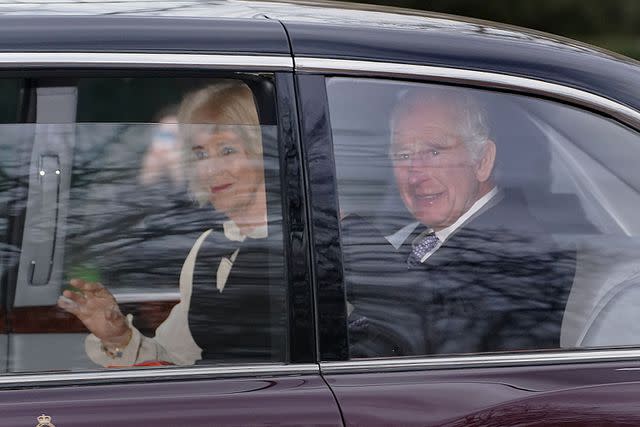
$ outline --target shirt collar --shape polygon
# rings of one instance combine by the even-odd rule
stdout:
[[[493,187],[493,189],[479,199],[462,215],[451,225],[445,228],[435,232],[436,235],[441,242],[443,242],[456,230],[463,224],[473,215],[481,209],[485,205],[494,197],[499,193],[497,187]]]
[[[473,215],[477,212],[500,192],[497,187],[493,187],[493,189],[479,199],[462,215],[450,226],[436,232],[435,233],[439,240],[443,242]],[[385,239],[397,250],[406,240],[420,223],[416,221],[405,226],[391,235],[385,236]]]
[[[223,222],[223,228],[225,237],[229,240],[234,241],[243,242],[247,237],[255,239],[259,239],[268,237],[268,228],[266,224],[261,226],[256,227],[250,232],[246,235],[243,234],[237,224],[231,220]]]
[[[392,234],[384,237],[396,250],[399,249],[406,240],[413,232],[420,223],[416,221],[409,224],[403,227],[399,230]]]

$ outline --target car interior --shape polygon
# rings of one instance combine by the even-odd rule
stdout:
[[[561,348],[637,345],[639,330],[625,325],[634,324],[640,272],[637,211],[640,201],[638,168],[633,164],[637,149],[637,133],[608,118],[553,101],[522,95],[470,89],[474,91],[486,109],[492,138],[498,146],[494,179],[500,189],[515,189],[524,196],[531,213],[551,234],[561,250],[576,251],[577,270],[565,312],[561,333]],[[341,214],[344,218],[352,212],[362,216],[390,235],[412,219],[399,198],[387,154],[389,137],[388,120],[390,109],[404,85],[399,82],[330,78],[328,86]],[[354,108],[350,97],[359,101],[359,108]],[[618,144],[615,150],[608,148],[612,143]]]
[[[134,314],[139,330],[150,336],[179,298],[175,279],[196,235],[222,218],[212,218],[211,210],[195,205],[184,187],[173,187],[165,181],[144,189],[137,178],[148,142],[154,114],[164,106],[178,103],[184,93],[207,82],[199,77],[174,78],[168,90],[165,78],[108,78],[0,80],[8,102],[0,103],[4,181],[0,201],[7,214],[0,229],[4,239],[0,276],[6,317],[5,328],[6,354],[0,354],[0,370],[8,372],[95,369],[84,353],[85,328],[78,320],[54,307],[65,283],[74,275],[107,282],[125,311]],[[640,173],[632,160],[638,157],[637,134],[614,121],[558,102],[514,94],[472,89],[487,108],[492,138],[499,147],[495,177],[498,187],[520,190],[532,214],[549,230],[561,249],[577,249],[577,270],[562,324],[561,343],[563,348],[637,345],[636,301],[640,296],[640,274],[637,209],[640,204]],[[408,83],[359,79],[328,78],[328,86],[341,217],[358,213],[388,236],[411,220],[396,190],[388,155],[389,128],[387,118],[394,101]],[[259,75],[239,75],[253,90],[260,118],[265,147],[277,147],[275,88],[272,80]],[[279,182],[277,152],[264,152],[271,164],[272,182]],[[280,204],[270,204],[269,220],[281,225]],[[279,183],[268,190],[278,196]],[[47,357],[43,359],[40,349],[47,348]],[[56,172],[72,169],[71,175]],[[615,142],[617,150],[606,148]]]
[[[185,182],[176,186],[165,177],[152,185],[143,185],[139,179],[143,157],[148,149],[156,113],[168,105],[177,105],[185,93],[205,85],[212,80],[197,76],[173,77],[168,85],[166,77],[89,77],[76,79],[38,79],[6,82],[7,94],[16,94],[0,104],[3,161],[4,187],[0,194],[2,204],[11,215],[4,219],[2,230],[7,243],[2,250],[2,297],[7,316],[5,324],[6,354],[0,354],[0,371],[15,372],[96,369],[96,365],[87,358],[84,348],[86,329],[78,319],[56,307],[57,298],[73,276],[107,284],[120,304],[122,312],[134,314],[136,327],[150,337],[179,299],[177,278],[185,258],[197,236],[207,228],[220,227],[224,218],[207,207],[199,206],[188,193]],[[226,78],[241,78],[253,90],[261,124],[270,193],[280,196],[274,83],[268,76],[234,74]],[[282,215],[279,202],[270,203],[269,217],[275,227],[280,227]],[[279,313],[274,313],[274,323],[283,321]],[[30,106],[16,114],[16,105]],[[282,347],[278,359],[284,357]]]

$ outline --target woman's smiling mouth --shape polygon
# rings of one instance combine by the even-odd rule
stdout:
[[[226,183],[228,184],[224,184],[216,186],[211,186],[210,189],[211,193],[218,193],[226,190],[230,188],[233,185],[230,183]]]

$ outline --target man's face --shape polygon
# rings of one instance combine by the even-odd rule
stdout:
[[[415,105],[409,114],[396,120],[392,135],[391,156],[393,160],[394,172],[400,194],[406,206],[416,219],[437,231],[451,225],[481,197],[491,189],[489,181],[495,155],[495,147],[492,141],[487,141],[477,160],[456,132],[455,114],[448,105],[432,105],[425,103]]]

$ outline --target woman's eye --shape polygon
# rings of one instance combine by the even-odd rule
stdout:
[[[196,151],[193,151],[196,160],[203,160],[208,158],[208,154],[206,151],[202,150],[194,150]]]
[[[429,152],[433,158],[434,157],[435,157],[439,155],[440,153],[440,151],[438,150],[430,150]]]
[[[222,155],[225,156],[232,154],[236,152],[236,148],[230,146],[226,146],[222,148]]]

